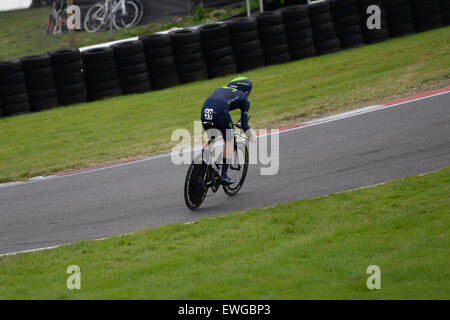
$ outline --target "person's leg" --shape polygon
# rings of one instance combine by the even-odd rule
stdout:
[[[232,139],[226,141],[224,145],[223,162],[222,166],[222,170],[221,177],[225,179],[226,177],[227,179],[227,174],[230,163],[231,164],[233,152],[234,144]]]
[[[223,123],[223,127],[221,131],[225,141],[224,147],[222,168],[221,179],[223,183],[231,184],[235,182],[227,177],[228,168],[231,163],[234,149],[234,133],[233,124],[230,116],[228,112],[226,112]]]
[[[201,117],[202,125],[206,135],[206,139],[205,139],[205,135],[201,138],[205,140],[202,144],[202,160],[209,164],[211,159],[210,156],[209,152],[205,153],[205,152],[208,148],[209,144],[217,137],[220,135],[220,132],[216,127],[215,121],[214,121],[210,119],[205,119],[204,113],[202,108]]]

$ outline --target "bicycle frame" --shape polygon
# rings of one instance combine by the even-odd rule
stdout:
[[[234,151],[236,151],[237,147],[237,138],[240,138],[248,141],[249,139],[246,135],[241,133],[242,132],[234,131]],[[213,148],[212,146],[217,142],[221,141],[222,140],[223,142],[223,137],[221,136],[217,136],[219,137],[214,137],[214,138],[209,140],[208,145],[208,150],[211,154],[211,152]]]
[[[119,7],[121,7],[123,15],[126,15],[126,7],[125,0],[113,1],[115,0],[110,0],[112,2],[113,6],[112,10],[112,14],[115,14],[119,9]],[[109,2],[109,0],[105,0],[107,2]]]
[[[205,187],[207,188],[211,187],[214,193],[219,189],[218,180],[220,176],[219,167],[220,169],[221,164],[217,164],[215,161],[207,165],[208,167],[205,173],[207,176],[203,180],[206,182]],[[238,131],[234,131],[234,151],[238,150],[237,149],[237,138],[241,138],[247,141],[250,139],[245,135]],[[214,144],[219,141],[223,139],[222,135],[218,137],[215,137],[209,141],[208,146],[208,151],[211,153]],[[210,175],[212,170],[215,174],[211,177]]]
[[[104,6],[100,6],[98,10],[94,12],[93,17],[101,21],[101,24],[104,25],[109,21],[111,15],[113,15],[121,9],[123,14],[126,15],[126,5],[125,0],[121,0],[117,1],[113,0],[105,0]],[[104,11],[104,16],[100,17],[99,18],[99,13],[102,13],[103,9]],[[112,4],[111,8],[110,4]]]

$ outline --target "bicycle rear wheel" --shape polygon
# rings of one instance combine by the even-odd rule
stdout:
[[[244,183],[247,174],[249,161],[249,155],[247,146],[245,142],[238,142],[235,146],[233,163],[229,165],[228,173],[228,177],[234,179],[235,183],[228,185],[223,185],[223,189],[226,195],[231,196],[229,197],[236,195],[239,191]]]
[[[184,188],[184,194],[185,202],[187,206],[190,210],[194,210],[199,207],[205,198],[207,193],[207,189],[205,186],[205,180],[208,167],[206,163],[198,164],[193,162],[190,166],[186,175],[185,183]]]
[[[142,1],[140,0],[130,0],[133,2],[137,5],[138,9],[138,17],[136,21],[135,20],[134,25],[138,25],[141,21],[143,17],[144,11],[144,5]]]
[[[134,26],[139,17],[139,9],[136,3],[129,1],[128,0],[125,4],[125,9],[126,7],[125,15],[122,10],[123,9],[119,9],[115,14],[113,20],[114,25],[115,29],[126,28]]]

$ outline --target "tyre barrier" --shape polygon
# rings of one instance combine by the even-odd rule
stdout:
[[[78,49],[60,49],[47,52],[50,56],[54,73],[59,103],[61,105],[70,105],[78,103],[86,102],[87,98],[86,93],[86,86],[83,73],[82,72],[82,64],[81,55]]]
[[[269,11],[271,11],[279,9],[282,7],[281,0],[264,0],[263,4],[264,6],[264,10]]]
[[[263,6],[265,11],[276,10],[285,7],[289,6],[302,5],[306,5],[308,2],[308,0],[263,0]]]
[[[39,111],[53,108],[59,105],[58,97],[56,87],[50,55],[46,54],[38,55],[22,57],[21,59],[26,81],[27,91],[31,108],[31,111]]]
[[[143,43],[140,39],[135,41],[130,41],[122,42],[112,45],[111,48],[113,49],[119,76],[121,89],[123,94],[142,93],[147,92],[151,90],[150,78],[149,77]]]
[[[384,4],[385,6],[387,17],[387,21],[389,28],[389,32],[392,37],[396,37],[414,33],[414,25],[412,15],[411,8],[409,0],[385,0]]]
[[[87,93],[87,101],[91,101],[119,95],[122,93],[120,85],[119,76],[113,49],[110,47],[106,48],[100,48],[90,49],[82,52],[83,69],[85,74]]]
[[[309,10],[314,40],[316,51],[318,55],[326,54],[338,51],[341,49],[341,44],[336,32],[330,7],[329,2],[316,2],[309,5]]]
[[[330,0],[330,7],[337,35],[341,43],[341,47],[344,49],[347,48],[358,47],[364,45],[364,39],[361,26],[357,3],[357,0]]]
[[[234,54],[235,54],[238,72],[246,71],[265,66],[265,58],[260,39],[259,34],[257,20],[255,17],[247,17],[243,18],[234,18],[225,22],[228,26]]]
[[[265,58],[265,64],[270,65],[284,63],[291,61],[290,56],[285,28],[282,13],[279,11],[269,11],[258,13],[256,16],[258,23],[258,30],[264,54]]]
[[[442,20],[442,25],[445,26],[450,25],[450,0],[440,0],[439,3],[440,3],[440,7]]]
[[[381,0],[358,0],[359,9],[359,13],[361,21],[361,26],[365,42],[365,43],[370,44],[375,43],[389,39],[390,37],[387,20],[387,15],[384,9],[384,2]],[[373,13],[367,13],[368,7],[374,5],[378,6],[381,10],[381,29],[369,29],[367,22]]]
[[[212,78],[224,76],[230,74],[237,73],[237,68],[235,56],[233,52],[228,25],[224,23],[210,23],[212,24],[207,24],[199,28],[201,39],[202,50],[206,63],[208,71],[208,78]]]
[[[291,6],[302,5],[306,5],[308,2],[308,0],[284,0],[284,6]]]
[[[279,10],[282,14],[287,38],[287,42],[291,60],[297,60],[309,57],[316,56],[316,51],[314,46],[314,42],[308,6],[304,5],[299,5],[297,6],[287,7]]]
[[[176,30],[169,33],[171,37],[174,53],[176,66],[180,83],[187,83],[207,79],[208,77],[208,73],[205,59],[202,52],[201,41],[201,36],[199,30],[187,29],[179,29],[181,30]]]
[[[144,48],[151,86],[151,90],[158,90],[168,88],[180,84],[179,80],[172,47],[171,37],[166,34],[153,34],[139,37],[143,44]]]
[[[30,106],[26,83],[25,74],[23,70],[22,61],[18,59],[19,60],[7,61],[0,61],[0,98],[2,101],[2,116],[10,116],[28,113],[32,110]]]
[[[412,14],[416,32],[420,32],[443,26],[442,25],[442,19],[440,5],[439,0],[410,0]]]
[[[296,5],[246,18],[234,18],[221,23],[212,23],[196,30],[184,29],[173,31],[168,34],[155,34],[139,37],[139,41],[128,41],[105,48],[90,49],[81,53],[76,49],[63,49],[51,51],[46,54],[26,57],[11,61],[0,61],[0,116],[10,116],[52,108],[57,105],[66,105],[95,100],[127,93],[143,92],[170,87],[183,83],[222,76],[231,73],[247,71],[275,63],[279,63],[337,51],[341,49],[361,45],[361,32],[365,43],[372,43],[414,32],[419,32],[450,24],[450,0],[329,0],[305,5]],[[367,14],[367,7],[375,4],[381,8],[382,26],[381,30],[368,30],[366,22],[371,13]],[[284,4],[298,3],[302,0],[292,0]]]

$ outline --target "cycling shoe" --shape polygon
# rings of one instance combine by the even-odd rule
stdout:
[[[223,178],[225,177],[220,177],[219,182],[220,184],[225,185],[230,185],[236,182],[232,179],[227,177]]]

